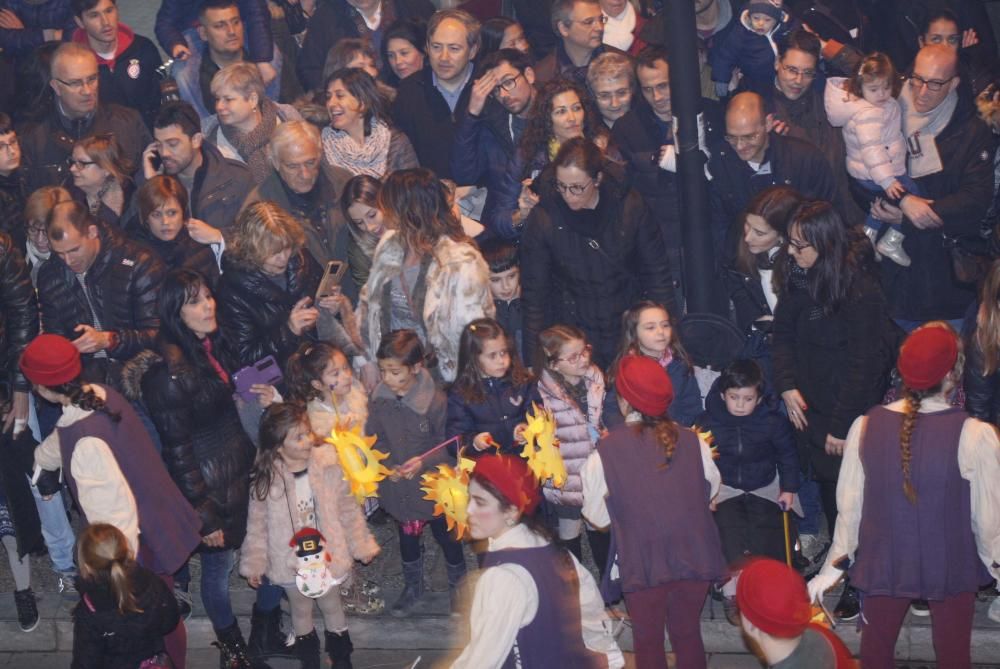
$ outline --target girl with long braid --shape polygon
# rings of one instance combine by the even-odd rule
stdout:
[[[886,406],[877,406],[855,420],[847,436],[837,494],[839,515],[825,566],[809,584],[810,597],[817,599],[848,570],[852,584],[862,592],[863,621],[860,659],[866,669],[894,668],[894,650],[899,630],[912,600],[927,600],[932,618],[932,636],[936,657],[956,669],[971,667],[971,632],[976,592],[979,586],[1000,574],[1000,490],[994,485],[1000,475],[1000,442],[992,425],[970,417],[963,409],[949,405],[948,398],[959,382],[964,361],[959,339],[947,323],[931,322],[914,331],[901,346],[897,367],[904,384],[903,398]]]

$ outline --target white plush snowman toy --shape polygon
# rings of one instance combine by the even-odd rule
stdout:
[[[295,534],[289,543],[289,547],[295,547],[295,554],[297,558],[296,577],[296,587],[304,595],[311,598],[318,598],[323,596],[333,587],[344,581],[346,577],[339,579],[334,578],[327,566],[333,561],[330,555],[325,548],[325,538],[317,529],[310,527],[305,527]]]

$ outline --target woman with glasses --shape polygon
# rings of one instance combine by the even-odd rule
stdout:
[[[30,268],[32,283],[37,286],[37,279],[40,268],[49,258],[52,253],[47,234],[46,222],[49,214],[53,207],[60,202],[72,200],[72,194],[64,188],[55,186],[45,186],[33,192],[29,197],[25,206],[24,215],[26,226],[26,249],[25,258]]]
[[[804,201],[790,214],[788,229],[788,257],[780,288],[781,297],[774,316],[772,350],[776,391],[780,393],[819,487],[829,529],[834,527],[837,516],[837,481],[847,432],[855,419],[881,400],[895,352],[895,328],[888,319],[886,302],[875,272],[872,247],[863,234],[846,227],[831,203],[821,201]],[[856,591],[847,587],[834,613],[844,621],[855,618],[859,610]]]
[[[331,124],[322,131],[323,154],[327,165],[344,169],[354,175],[365,174],[379,179],[394,171],[418,166],[417,156],[407,136],[392,126],[386,99],[372,76],[362,69],[346,68],[333,72],[326,81],[326,107]]]
[[[466,325],[477,318],[493,317],[495,310],[489,287],[489,269],[477,248],[464,233],[449,204],[445,187],[430,169],[416,168],[389,173],[378,194],[377,206],[388,228],[375,250],[369,275],[361,296],[359,320],[369,360],[373,361],[383,336],[395,330],[413,329],[436,359],[437,365],[430,370],[436,381],[450,383],[456,377],[460,337]]]
[[[586,90],[578,84],[568,80],[558,79],[545,83],[535,96],[530,118],[515,152],[498,187],[489,196],[483,213],[483,224],[499,237],[517,238],[534,206],[538,203],[538,193],[545,189],[545,183],[551,181],[551,171],[540,180],[538,178],[548,166],[562,145],[573,138],[589,137],[603,149],[608,147],[609,135]]]
[[[108,227],[124,228],[128,222],[121,220],[131,201],[136,186],[129,175],[133,172],[133,165],[122,153],[121,147],[113,135],[109,133],[87,137],[75,142],[69,162],[69,169],[73,182],[74,198],[86,204],[92,216]]]
[[[584,331],[593,346],[595,363],[603,367],[615,357],[622,312],[638,301],[646,299],[661,303],[672,313],[676,311],[661,231],[651,218],[640,195],[626,186],[616,166],[606,161],[600,149],[588,139],[578,138],[567,141],[553,159],[552,181],[547,184],[539,203],[528,218],[521,246],[521,259],[525,360],[533,359],[538,333],[557,322],[574,325]]]

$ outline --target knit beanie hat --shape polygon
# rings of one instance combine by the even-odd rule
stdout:
[[[70,341],[62,336],[51,334],[41,334],[29,343],[22,354],[19,363],[24,376],[34,384],[50,387],[61,385],[77,378],[82,370],[80,353]]]
[[[779,22],[782,20],[783,12],[780,0],[776,2],[771,2],[764,0],[753,0],[748,3],[748,14],[760,13],[770,17]]]
[[[801,635],[811,620],[811,607],[805,581],[798,573],[784,563],[771,559],[762,558],[751,561],[741,572],[738,580],[736,597],[740,614],[760,630],[772,636],[782,638],[793,638]]]
[[[936,325],[925,325],[909,335],[901,346],[897,367],[904,383],[909,388],[915,390],[927,390],[938,385],[955,366],[959,352],[957,336],[950,329]]]
[[[619,362],[615,384],[618,393],[636,410],[646,416],[659,417],[665,414],[674,397],[674,393],[670,379],[664,368],[652,358],[642,355],[629,354],[623,357]]]
[[[476,462],[472,475],[488,481],[499,490],[509,503],[517,507],[522,514],[529,515],[533,513],[541,501],[538,480],[530,470],[525,460],[516,456],[491,454],[480,457]]]

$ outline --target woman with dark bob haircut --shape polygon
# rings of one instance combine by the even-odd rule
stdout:
[[[774,318],[772,350],[776,391],[780,393],[800,441],[800,452],[805,452],[819,487],[828,526],[834,528],[837,515],[836,488],[845,440],[853,420],[881,401],[895,353],[895,327],[888,318],[886,302],[875,272],[872,247],[861,234],[847,228],[831,203],[820,201],[804,201],[790,214],[788,229],[788,252],[781,295]],[[858,614],[857,592],[847,588],[835,614],[848,620]]]
[[[162,457],[175,484],[201,518],[201,598],[219,642],[223,659],[246,657],[248,650],[233,611],[229,591],[229,576],[234,564],[234,552],[242,545],[246,529],[249,495],[249,477],[255,453],[253,443],[244,431],[234,399],[232,373],[240,369],[237,358],[218,328],[215,299],[205,277],[189,269],[178,269],[169,273],[161,285],[158,305],[161,327],[153,350],[146,350],[127,364],[123,373],[123,385],[130,399],[141,400],[149,412],[162,443]],[[186,591],[190,575],[186,565],[176,577],[177,586]],[[250,667],[249,663],[226,666]]]

